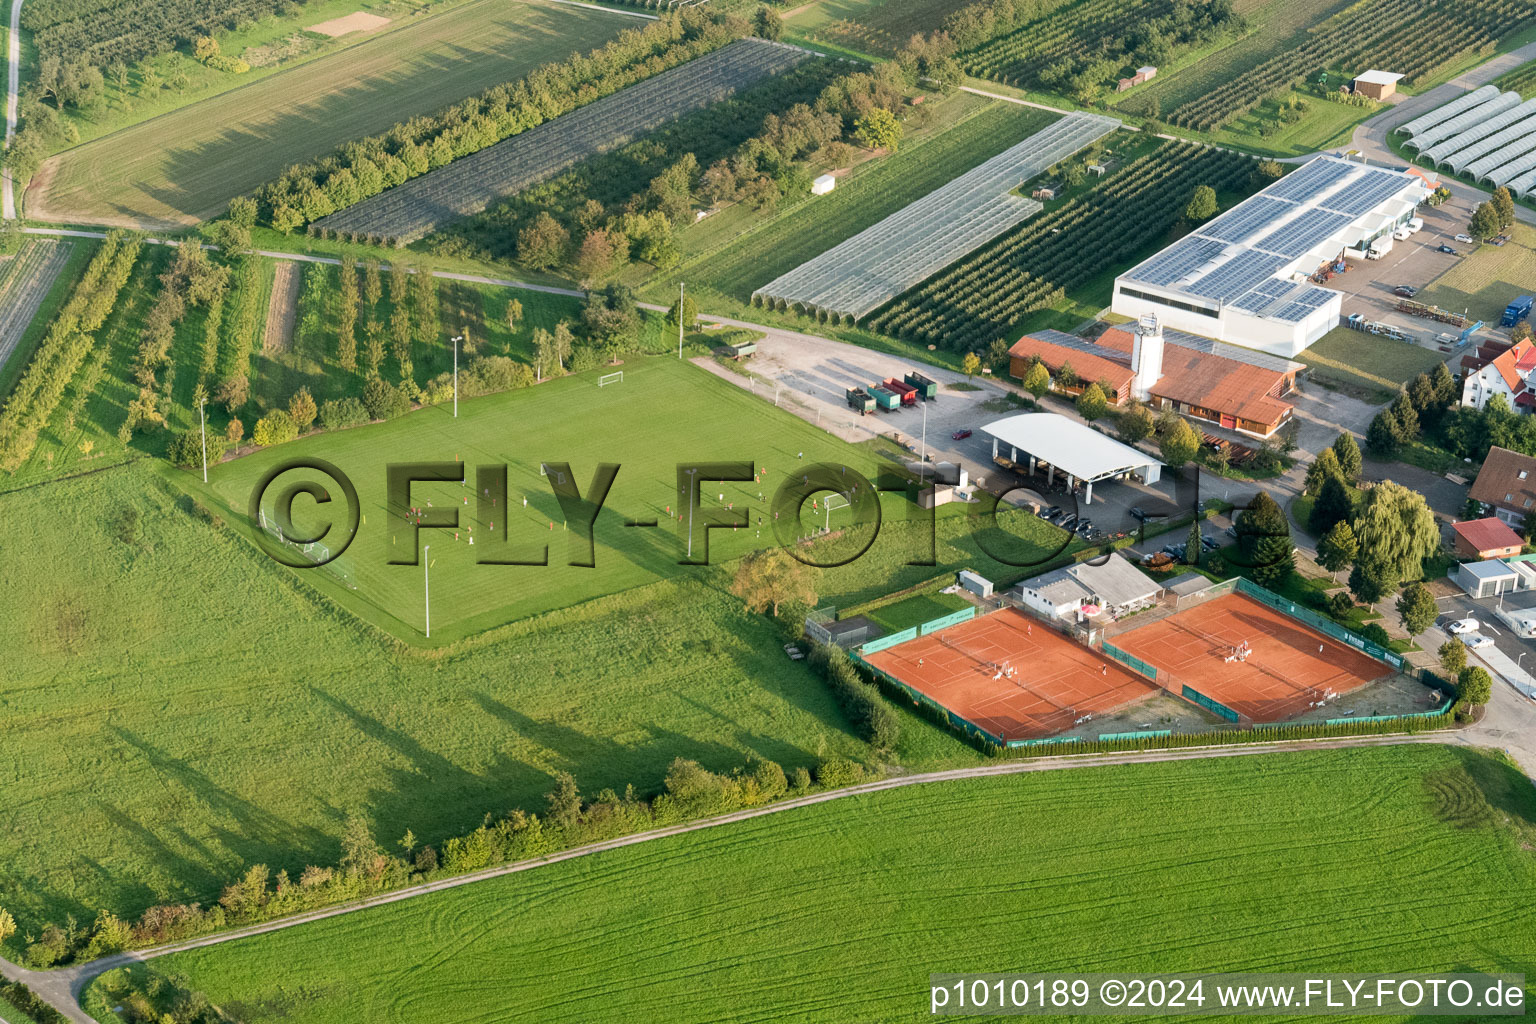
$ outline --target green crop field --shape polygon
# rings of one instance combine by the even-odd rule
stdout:
[[[691,1021],[916,1021],[929,1019],[928,972],[1275,971],[1531,971],[1534,965],[1526,894],[1536,882],[1536,797],[1519,771],[1490,756],[1452,748],[1406,746],[1092,769],[929,785],[843,800],[662,840],[150,963],[145,969],[172,974],[242,1020],[316,1024],[443,1019],[573,1021],[612,1019]],[[102,1016],[120,979],[111,975],[93,984],[86,1001]]]
[[[595,47],[638,22],[618,13],[531,1],[478,0],[343,50],[79,146],[44,162],[26,192],[26,213],[31,219],[128,225],[155,223],[188,224],[220,213],[230,198],[255,188],[293,164],[320,157],[350,140],[379,132],[410,116],[432,112],[493,85],[520,77],[538,65]]]
[[[686,363],[631,357],[623,384],[597,389],[594,373],[462,403],[457,425],[441,405],[383,424],[303,440],[217,467],[206,492],[196,476],[148,459],[0,493],[0,516],[40,525],[0,545],[17,614],[0,619],[7,683],[0,695],[8,770],[0,774],[0,889],[25,930],[69,914],[90,921],[101,907],[133,915],[160,901],[213,902],[225,881],[251,862],[290,869],[334,861],[344,813],[362,807],[382,836],[413,830],[428,842],[472,828],[487,811],[540,806],[554,770],[574,770],[584,787],[653,790],[676,755],[725,771],[754,753],[793,768],[836,753],[869,756],[809,666],[784,658],[781,629],[728,594],[729,557],[771,543],[769,533],[713,531],[710,567],[683,568],[675,531],[619,526],[669,502],[678,459],[755,458],[769,469],[765,491],[811,459],[833,459],[872,472],[877,459]],[[597,570],[568,568],[563,537],[550,542],[551,567],[473,566],[470,546],[438,531],[432,541],[435,643],[479,628],[484,633],[427,652],[397,641],[370,622],[420,642],[422,567],[381,565],[389,546],[375,505],[385,461],[456,456],[512,462],[512,494],[530,491],[530,513],[553,506],[536,461],[569,458],[583,487],[599,458],[622,465],[598,528]],[[259,466],[301,453],[323,456],[355,476],[370,520],[348,558],[364,589],[346,591],[321,573],[285,569],[259,552],[242,526],[247,491]],[[1008,512],[998,528],[947,505],[937,521],[937,565],[916,565],[922,520],[906,521],[912,506],[900,494],[888,496],[880,539],[865,558],[815,575],[821,601],[843,607],[940,577],[966,564],[997,579],[1033,571],[994,562],[982,549],[1048,561],[1067,537],[1024,512]],[[975,762],[974,750],[913,718],[895,755],[912,767]],[[462,500],[456,484],[417,492],[446,506]],[[597,410],[624,429],[591,431]],[[733,486],[738,508],[750,504],[746,485]],[[538,543],[551,536],[542,522],[531,531]]]
[[[970,0],[820,0],[791,8],[785,20],[786,30],[792,35],[814,42],[826,43],[872,54],[887,55],[895,52],[915,34],[938,31],[947,15],[967,5]]]
[[[815,198],[716,248],[689,250],[689,258],[679,270],[652,283],[646,294],[672,295],[680,276],[691,290],[712,291],[740,302],[748,301],[753,290],[895,212],[1030,135],[1054,119],[1054,115],[1020,105],[959,96],[961,116],[953,126],[870,164],[841,180],[833,193]],[[708,219],[695,228],[702,233],[711,230]]]

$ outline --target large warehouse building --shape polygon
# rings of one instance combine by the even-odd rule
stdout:
[[[1113,312],[1136,318],[1151,316],[1168,327],[1290,358],[1304,350],[1339,323],[1342,294],[1313,284],[1308,279],[1325,263],[1345,255],[1364,256],[1374,243],[1408,222],[1429,190],[1424,178],[1406,171],[1374,167],[1323,155],[1313,160],[1117,278],[1112,305]]]

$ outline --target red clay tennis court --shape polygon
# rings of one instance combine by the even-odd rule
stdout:
[[[1268,606],[1236,592],[1219,597],[1112,638],[1108,643],[1156,668],[1162,684],[1177,693],[1181,681],[1255,722],[1281,721],[1305,711],[1324,697],[1344,694],[1393,673],[1392,669],[1343,643],[1323,635]]]
[[[1084,715],[1110,712],[1154,696],[1159,688],[1129,670],[1014,609],[1004,609],[866,656],[867,663],[923,694],[977,726],[1005,740],[1040,738],[1069,729]]]

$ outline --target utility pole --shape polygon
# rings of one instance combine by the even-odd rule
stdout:
[[[683,335],[683,325],[684,317],[683,313],[684,303],[684,283],[680,281],[679,286],[678,331],[678,358],[682,359]]]
[[[425,545],[423,551],[425,610],[426,637],[430,639],[430,586],[429,579],[430,559],[429,554],[431,545]]]
[[[463,339],[463,335],[457,335],[452,338],[453,346],[453,385],[454,399],[453,416],[457,419],[458,405],[458,386],[457,382],[458,366],[458,345]]]
[[[200,420],[202,435],[202,456],[203,482],[207,484],[207,459],[205,405],[206,400],[205,398],[200,401]]]
[[[921,453],[920,457],[923,468],[923,476],[925,480],[927,476],[926,465],[926,416],[927,400],[925,399],[923,403],[923,413],[921,449]]]

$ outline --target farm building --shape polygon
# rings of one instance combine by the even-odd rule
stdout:
[[[1118,81],[1117,91],[1123,92],[1152,79],[1157,73],[1157,68],[1153,66],[1143,66],[1137,70],[1135,74],[1127,78],[1123,78]]]
[[[1520,554],[1524,541],[1513,529],[1495,515],[1485,518],[1457,523],[1453,526],[1455,552],[1462,557],[1484,560]]]
[[[1094,483],[1137,476],[1148,485],[1158,482],[1163,463],[1145,453],[1121,443],[1077,420],[1051,413],[1026,413],[1005,418],[982,427],[981,432],[993,438],[993,459],[1005,457],[1021,472],[1033,477],[1041,467],[1046,469],[1047,484],[1054,483],[1058,469],[1065,475],[1070,488],[1084,487],[1083,504],[1091,504]]]
[[[1100,382],[1110,387],[1106,397],[1116,405],[1134,396],[1156,409],[1171,407],[1185,415],[1258,437],[1269,437],[1291,419],[1293,406],[1283,398],[1294,390],[1296,376],[1304,365],[1236,346],[1163,328],[1150,316],[1133,329],[1112,326],[1094,342],[1050,329],[1025,336],[1010,349],[1010,374],[1021,379],[1037,357],[1053,375],[1053,390],[1076,395],[1090,382]],[[1069,366],[1079,382],[1067,387],[1056,380],[1063,366]]]
[[[1083,607],[1098,608],[1115,617],[1153,605],[1163,589],[1120,554],[1111,554],[1100,564],[1080,563],[1054,570],[1023,581],[1009,592],[1009,596],[1020,603],[1047,616],[1072,621],[1080,619]]]
[[[1496,517],[1514,527],[1523,526],[1526,517],[1536,505],[1536,459],[1495,445],[1490,450],[1478,475],[1469,492],[1469,497],[1492,509]]]
[[[1405,75],[1376,70],[1368,70],[1351,81],[1351,92],[1380,101],[1396,94],[1398,81]]]
[[[1536,345],[1529,339],[1517,343],[1486,360],[1481,359],[1482,353],[1476,356],[1470,355],[1463,358],[1463,389],[1460,404],[1481,410],[1494,395],[1502,395],[1512,410],[1528,414],[1536,409],[1536,393],[1532,390],[1536,381]]]
[[[1429,190],[1421,177],[1398,170],[1372,167],[1329,156],[1319,156],[1115,279],[1112,311],[1129,317],[1155,316],[1171,327],[1288,358],[1297,355],[1339,323],[1342,294],[1310,283],[1311,276],[1343,255],[1364,256],[1372,243],[1407,223]]]
[[[1490,84],[1467,93],[1399,127],[1396,132],[1410,136],[1403,146],[1418,150],[1426,162],[1464,174],[1492,188],[1508,187],[1515,196],[1536,197],[1536,98],[1524,102],[1518,92],[1501,92]]]

